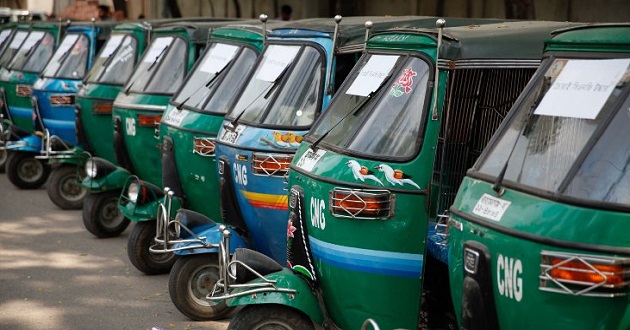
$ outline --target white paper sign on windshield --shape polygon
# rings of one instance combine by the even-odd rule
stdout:
[[[44,34],[44,32],[38,31],[33,31],[35,32],[31,32],[31,33],[26,40],[22,45],[21,49],[23,49],[27,50],[32,48],[37,42],[43,38]]]
[[[208,73],[214,74],[222,70],[230,61],[234,56],[239,47],[234,45],[220,44],[214,44],[210,52],[206,57],[200,68],[200,71]]]
[[[385,55],[372,55],[368,61],[363,67],[351,85],[346,92],[345,94],[363,96],[367,96],[378,88],[394,66],[399,56]]]
[[[72,47],[78,38],[79,36],[76,34],[69,34],[64,38],[62,42],[58,47],[55,52],[58,55],[55,57],[59,57],[62,55]]]
[[[604,60],[569,60],[566,64],[533,114],[575,118],[595,119],[606,101],[628,69],[630,59],[606,59]]]
[[[157,59],[165,53],[164,49],[170,45],[174,37],[161,37],[156,39],[152,42],[150,47],[148,51],[143,60],[143,62],[153,63]]]
[[[112,54],[121,43],[124,36],[125,35],[111,35],[104,48],[101,52],[99,56],[99,57],[104,58],[106,58],[112,55]]]
[[[20,31],[16,33],[13,39],[9,45],[9,48],[14,49],[19,49],[22,43],[26,38],[28,34],[29,33],[24,31]]]
[[[299,46],[292,46],[274,45],[269,47],[265,52],[264,59],[260,65],[260,68],[255,78],[261,80],[271,82],[275,81],[285,68],[292,62],[300,48]]]
[[[0,44],[4,42],[8,37],[10,35],[11,31],[10,29],[5,29],[7,30],[2,30],[0,33]]]

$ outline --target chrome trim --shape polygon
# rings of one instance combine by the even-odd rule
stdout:
[[[195,137],[194,135],[193,140],[193,154],[199,154],[200,156],[209,157],[214,157],[216,150],[216,140],[215,138],[203,137]],[[203,152],[197,151],[197,147],[201,148],[202,150],[205,148],[209,148],[211,147],[206,144],[203,143],[208,143],[212,144],[212,150],[207,152]]]
[[[62,140],[59,136],[55,135],[51,136],[49,130],[45,129],[43,133],[41,151],[40,149],[40,155],[33,156],[36,159],[66,159],[75,158],[77,149],[73,146],[69,144]],[[52,145],[54,141],[59,141],[66,150],[56,151],[53,150]]]
[[[284,177],[289,170],[289,166],[294,158],[294,154],[275,154],[254,152],[252,154],[250,166],[251,166],[252,172],[253,175],[262,176],[269,176]],[[279,166],[278,169],[271,171],[259,166],[255,166],[267,161],[269,160]],[[283,165],[286,165],[283,170]],[[256,159],[263,159],[261,161]]]
[[[446,59],[438,59],[438,67],[441,69],[466,69],[489,68],[495,69],[500,68],[537,68],[540,64],[541,60],[516,60],[512,59],[508,60],[494,59],[488,59],[480,60],[482,59],[459,60],[455,61]]]
[[[112,107],[125,108],[123,109],[136,110],[143,110],[150,111],[163,112],[165,111],[167,107],[165,106],[140,104],[130,103],[114,102]]]

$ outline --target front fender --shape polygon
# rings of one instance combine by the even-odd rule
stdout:
[[[268,280],[275,280],[277,287],[288,289],[297,290],[294,294],[275,292],[266,292],[263,294],[252,294],[226,299],[227,306],[238,306],[260,304],[278,304],[297,309],[303,312],[315,323],[322,325],[324,320],[323,314],[317,297],[310,287],[306,280],[301,277],[287,268],[283,268],[281,271],[269,274],[265,276]],[[234,294],[246,291],[248,288],[237,288],[230,293]],[[262,279],[255,279],[249,283],[262,283]]]
[[[18,141],[11,141],[6,144],[6,148],[9,150],[16,151],[30,152],[40,154],[42,145],[42,141],[41,137],[34,135],[31,135],[24,137]]]
[[[95,178],[86,177],[82,180],[81,185],[89,190],[93,193],[95,193],[116,190],[122,190],[127,180],[132,174],[124,168],[117,166],[115,171],[101,177]]]
[[[220,229],[220,224],[214,223],[209,226],[203,225],[197,228],[189,228],[197,237],[205,237],[202,242],[209,244],[218,245],[221,241],[223,237],[223,233]],[[230,247],[230,255],[232,255],[236,248],[249,248],[247,241],[232,228],[230,228],[231,235],[229,243]],[[180,250],[173,252],[177,255],[187,255],[207,253],[219,253],[218,248],[214,247],[208,248],[199,248]],[[188,243],[178,243],[173,245],[174,248],[186,248],[184,247],[199,245],[199,243],[193,242]]]
[[[130,202],[122,204],[119,198],[118,208],[123,215],[130,220],[135,222],[155,220],[157,219],[159,205],[165,202],[165,197],[163,197],[140,205]],[[173,218],[178,210],[182,207],[183,201],[179,198],[175,197],[172,199],[171,210],[169,218]],[[126,195],[126,190],[121,193]]]

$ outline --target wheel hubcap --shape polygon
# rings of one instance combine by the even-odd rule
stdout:
[[[87,193],[87,190],[79,185],[76,175],[70,175],[61,180],[60,185],[60,191],[61,195],[65,200],[72,201],[79,201],[84,198]]]
[[[124,214],[120,213],[117,207],[118,201],[117,199],[112,199],[107,202],[103,207],[101,213],[102,224],[106,227],[113,228],[119,225],[124,219]]]
[[[44,171],[44,166],[41,162],[34,158],[28,158],[23,160],[18,168],[17,173],[20,179],[26,182],[34,182],[42,178]]]
[[[204,306],[209,306],[213,305],[209,301],[205,299],[206,295],[210,293],[214,287],[215,283],[219,280],[217,274],[218,270],[216,268],[208,266],[203,266],[198,269],[194,274],[189,287],[189,293],[193,300],[198,304]]]

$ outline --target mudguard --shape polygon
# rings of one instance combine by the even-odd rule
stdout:
[[[265,276],[269,280],[276,281],[276,287],[295,290],[297,291],[293,294],[278,292],[268,292],[256,294],[251,294],[233,298],[226,299],[227,305],[232,307],[237,306],[260,304],[278,304],[297,309],[306,314],[311,320],[317,324],[322,325],[324,321],[324,314],[320,306],[317,296],[311,289],[306,280],[299,275],[286,268],[282,270]],[[249,288],[239,288],[232,291],[231,294],[247,291]],[[263,283],[262,279],[257,279],[248,283]]]
[[[211,223],[205,224],[195,228],[191,228],[195,235],[201,237],[205,237],[204,242],[208,244],[219,244],[223,238],[223,234],[219,227],[221,225],[213,222]],[[236,248],[248,248],[249,245],[245,239],[230,227],[231,236],[230,237],[230,254],[231,256]],[[218,253],[218,248],[194,248],[196,249],[191,249],[175,251],[174,254],[179,255],[187,255],[207,253]],[[193,245],[197,245],[200,243],[179,243],[174,245],[174,248],[181,248]]]
[[[90,189],[91,193],[96,193],[115,190],[121,190],[125,184],[128,179],[132,174],[124,168],[117,166],[116,170],[102,177],[97,178],[93,178],[87,177],[82,180],[81,185],[86,188]]]
[[[155,220],[157,219],[157,214],[159,205],[165,203],[165,196],[146,203],[139,205],[129,202],[125,204],[121,203],[119,198],[118,209],[123,215],[130,220],[135,222]],[[175,197],[172,200],[170,218],[173,218],[178,210],[182,207],[183,202],[181,198]],[[126,191],[122,190],[122,194],[125,195]],[[121,199],[126,198],[121,195]]]
[[[14,141],[8,142],[6,146],[8,150],[16,151],[29,152],[40,154],[42,143],[41,137],[34,135],[30,135],[25,137],[24,137],[18,141],[12,142]]]

